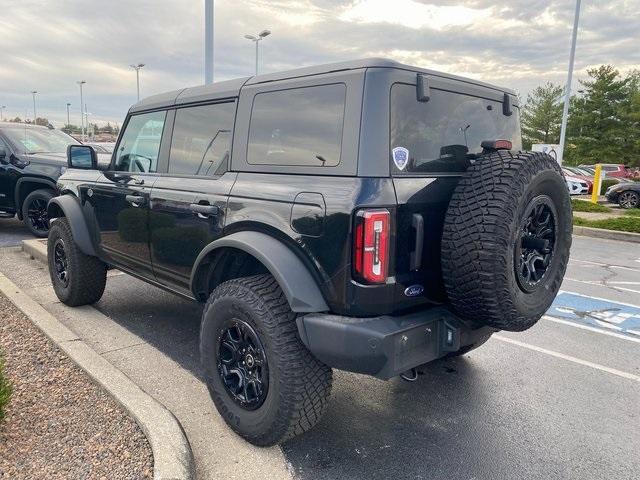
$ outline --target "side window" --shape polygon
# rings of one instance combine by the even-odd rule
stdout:
[[[167,111],[159,111],[135,115],[130,118],[118,147],[115,164],[115,171],[154,173],[157,169],[158,155]]]
[[[177,109],[176,114],[170,152],[168,173],[190,175],[209,176],[220,175],[228,169],[228,165],[236,103],[222,103],[220,104],[208,105]]]
[[[250,126],[247,158],[248,164],[325,167],[337,166],[340,162],[341,148],[346,92],[346,86],[342,83],[261,93],[257,94],[254,99]]]

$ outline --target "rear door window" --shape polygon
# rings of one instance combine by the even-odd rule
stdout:
[[[227,170],[231,146],[232,133],[235,115],[235,102],[224,103],[183,108],[177,109],[175,120],[171,145],[169,163],[169,174],[175,174],[206,176],[213,176],[222,174]]]
[[[260,93],[254,97],[250,127],[247,160],[249,164],[324,167],[331,167],[340,164],[342,136],[346,95],[346,86],[342,83]]]
[[[416,85],[393,84],[391,91],[390,152],[394,174],[425,172],[461,172],[466,170],[472,157],[482,151],[481,144],[483,140],[503,139],[512,141],[514,150],[521,149],[520,125],[518,108],[514,108],[511,116],[504,116],[501,102],[431,88],[431,95],[428,102],[418,102],[416,95]]]

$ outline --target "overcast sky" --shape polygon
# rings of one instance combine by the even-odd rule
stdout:
[[[387,57],[410,64],[475,78],[513,88],[524,94],[545,81],[565,82],[575,0],[520,0],[501,2],[482,0],[429,2],[421,0],[215,0],[215,81],[251,75],[254,68],[254,44],[242,36],[269,28],[274,33],[262,42],[262,71],[269,72],[308,65],[373,56]],[[59,127],[66,122],[66,102],[71,102],[72,123],[80,124],[79,89],[75,82],[86,79],[85,98],[92,121],[121,123],[129,106],[136,101],[135,72],[128,66],[132,63],[145,62],[141,75],[141,96],[203,83],[204,0],[0,0],[0,105],[6,105],[4,116],[33,117],[31,90],[37,90],[37,116],[47,116]],[[575,73],[582,78],[588,68],[609,62],[623,72],[640,67],[640,0],[583,0]]]

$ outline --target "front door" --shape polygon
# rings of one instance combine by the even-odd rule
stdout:
[[[110,168],[100,176],[94,187],[87,192],[88,200],[94,208],[95,216],[99,233],[99,245],[104,255],[115,265],[125,270],[130,269],[141,275],[153,278],[150,255],[148,219],[151,190],[156,179],[162,136],[167,112],[162,111],[131,115],[116,149]]]
[[[158,178],[151,193],[151,205],[149,221],[152,263],[157,281],[187,293],[192,269],[198,255],[206,245],[222,235],[226,211],[227,199],[236,177],[236,173],[228,172],[228,168],[235,111],[235,101],[215,104],[180,108],[176,110],[168,164],[168,173]]]

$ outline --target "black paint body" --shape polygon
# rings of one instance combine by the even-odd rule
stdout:
[[[22,124],[0,124],[0,146],[5,148],[5,157],[0,159],[0,212],[10,215],[16,214],[22,220],[22,203],[29,193],[38,189],[48,189],[55,192],[57,180],[67,165],[66,155],[57,153],[25,154],[3,134],[3,129],[43,129],[47,128]]]
[[[446,208],[461,172],[447,172],[393,176],[389,145],[389,92],[394,83],[416,84],[417,73],[429,77],[429,87],[481,96],[501,103],[506,91],[485,84],[380,60],[369,60],[355,64],[339,64],[333,69],[319,67],[198,87],[152,97],[132,106],[122,131],[135,114],[166,109],[167,113],[156,173],[138,173],[123,177],[113,170],[119,144],[109,169],[100,172],[71,169],[58,181],[61,193],[78,197],[97,255],[109,264],[179,294],[200,300],[207,298],[194,288],[194,270],[202,267],[195,261],[208,245],[237,232],[252,231],[264,233],[284,244],[296,259],[304,264],[332,315],[363,317],[402,313],[446,302],[440,267],[440,240]],[[346,85],[346,94],[340,163],[334,167],[310,166],[293,167],[253,164],[247,162],[247,147],[253,101],[259,93],[337,83]],[[228,169],[224,174],[210,177],[168,174],[171,138],[176,111],[186,106],[231,101],[237,107]],[[355,281],[352,269],[354,212],[364,207],[382,207],[390,210],[392,230],[388,281],[383,285],[366,285]],[[424,219],[424,236],[419,268],[410,267],[410,254],[416,249],[416,236],[412,221],[415,213]],[[214,215],[202,216],[191,211],[192,203],[218,207]],[[423,286],[420,295],[406,296],[407,287]],[[133,204],[126,198],[140,196],[140,202]],[[518,100],[510,93],[513,105]]]

